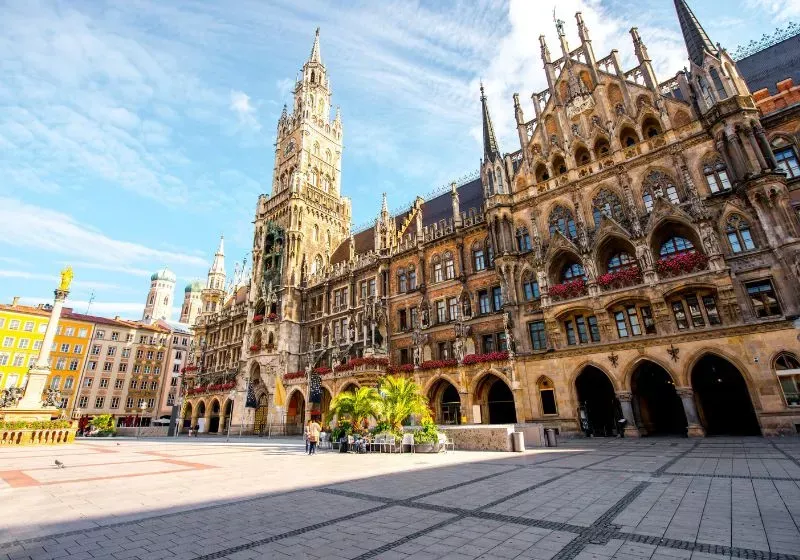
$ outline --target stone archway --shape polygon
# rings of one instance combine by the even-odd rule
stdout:
[[[585,366],[576,379],[575,384],[579,404],[578,413],[578,418],[581,424],[581,429],[588,435],[605,437],[618,435],[618,421],[621,417],[620,407],[611,381],[603,371],[594,366]]]
[[[484,424],[503,424],[516,423],[516,407],[513,392],[503,379],[491,373],[484,376],[477,384],[473,401],[480,405],[480,421]]]
[[[429,391],[428,396],[429,403],[434,421],[438,424],[461,424],[461,401],[459,393],[456,387],[446,379],[440,378],[434,382]]]
[[[288,402],[286,421],[286,435],[298,435],[303,433],[303,428],[305,421],[305,399],[301,391],[298,390],[293,392]]]
[[[186,402],[182,417],[182,426],[179,427],[179,429],[187,429],[192,426],[193,411],[193,407],[191,402],[186,401]]]
[[[192,426],[196,427],[200,425],[199,419],[203,419],[203,424],[205,424],[206,407],[205,402],[202,400],[198,402],[194,415],[192,419]],[[205,430],[206,426],[201,427]]]
[[[210,433],[218,433],[220,428],[220,417],[221,409],[219,401],[215,399],[211,402],[210,409],[210,413],[208,421],[208,427],[207,431]]]
[[[323,423],[326,422],[326,417],[330,410],[330,405],[332,400],[332,396],[330,392],[327,387],[323,386],[321,388],[321,395],[320,410]]]
[[[633,399],[633,407],[637,425],[643,435],[687,435],[687,420],[683,405],[677,391],[673,380],[669,373],[661,366],[649,360],[644,360],[638,364],[631,377],[631,384]]]
[[[225,431],[231,428],[232,417],[233,411],[233,400],[227,399],[224,406],[221,421],[221,431]]]
[[[760,435],[761,431],[746,383],[740,371],[729,361],[713,354],[706,354],[692,367],[690,381],[695,395],[700,421],[708,435]]]

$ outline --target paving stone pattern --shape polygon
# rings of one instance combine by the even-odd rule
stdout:
[[[603,439],[570,441],[555,449],[531,450],[523,454],[460,452],[436,455],[342,454],[327,451],[308,458],[297,441],[244,440],[230,445],[209,441],[77,443],[63,470],[43,468],[44,452],[0,450],[0,560],[109,559],[370,559],[432,559],[643,560],[747,559],[800,560],[800,439],[711,438],[700,440],[672,439],[635,440]]]

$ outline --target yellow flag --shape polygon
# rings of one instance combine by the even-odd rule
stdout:
[[[280,376],[277,376],[276,379],[274,400],[274,404],[279,407],[283,407],[286,402],[286,391]]]

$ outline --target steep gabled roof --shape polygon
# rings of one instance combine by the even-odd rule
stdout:
[[[685,0],[675,0],[675,5],[679,21],[690,60],[702,68],[705,51],[711,54],[715,54],[718,52],[697,18],[689,7]]]

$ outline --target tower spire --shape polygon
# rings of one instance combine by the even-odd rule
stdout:
[[[702,67],[705,51],[713,55],[717,55],[717,50],[713,44],[697,18],[689,7],[685,0],[675,0],[675,6],[690,60],[698,66]]]
[[[487,103],[487,99],[485,95],[483,84],[481,82],[480,89],[481,95],[483,130],[484,158],[488,160],[493,161],[501,157],[498,147]]]
[[[316,29],[315,39],[312,48],[309,60],[311,62],[321,63],[320,51],[319,38],[320,33],[320,29],[318,26]]]

